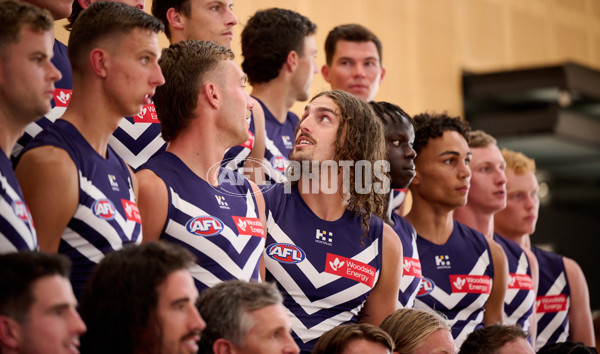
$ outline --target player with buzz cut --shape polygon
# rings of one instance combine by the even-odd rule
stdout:
[[[124,161],[108,145],[108,141],[123,116],[134,114],[150,101],[156,88],[165,82],[157,62],[160,55],[158,35],[163,26],[158,20],[142,11],[118,2],[97,2],[81,13],[71,33],[68,50],[73,72],[74,83],[73,96],[65,114],[32,140],[19,160],[15,171],[37,227],[40,250],[53,253],[58,252],[69,256],[73,264],[71,279],[75,293],[78,297],[94,267],[108,252],[122,248],[126,244],[141,242],[141,222],[136,203],[137,193],[137,180]]]
[[[255,184],[227,168],[219,168],[225,149],[239,144],[248,139],[248,117],[252,108],[252,101],[244,89],[246,77],[233,60],[234,56],[231,50],[211,42],[191,40],[176,43],[165,49],[160,62],[167,84],[157,89],[155,100],[163,137],[169,144],[166,151],[150,160],[137,173],[140,183],[140,210],[142,214],[145,241],[160,239],[180,244],[193,251],[198,263],[190,269],[199,292],[229,279],[256,280],[264,279],[264,265],[262,256],[265,240],[264,200]]]
[[[314,36],[317,27],[308,18],[291,10],[273,8],[257,11],[248,21],[242,33],[242,54],[244,58],[242,68],[247,75],[252,88],[251,95],[258,101],[257,110],[263,112],[265,131],[265,147],[263,159],[267,183],[283,179],[288,162],[288,158],[294,144],[294,131],[299,121],[297,116],[289,110],[296,101],[306,101],[309,97],[309,92],[314,76],[318,71],[315,61],[316,47]]]
[[[536,299],[537,335],[534,349],[539,350],[546,344],[568,341],[582,342],[587,346],[594,346],[595,342],[589,296],[589,292],[585,276],[576,261],[531,245],[530,235],[534,233],[538,216],[539,206],[538,185],[535,162],[521,153],[502,148],[502,155],[506,162],[507,192],[506,208],[494,215],[494,228],[495,232],[527,249],[531,249],[539,264],[539,286]]]
[[[415,308],[430,309],[441,312],[447,316],[455,343],[459,346],[469,333],[483,326],[502,322],[504,297],[507,286],[508,272],[506,258],[500,246],[477,231],[454,220],[452,216],[454,210],[466,204],[470,186],[471,174],[470,163],[472,154],[468,145],[469,124],[457,117],[451,117],[445,114],[420,114],[414,117],[416,124],[414,148],[417,154],[415,161],[416,174],[409,187],[413,197],[413,204],[406,218],[414,227],[417,233],[417,246],[422,269],[421,285],[415,301]]]
[[[389,192],[389,180],[385,170],[387,164],[383,128],[378,119],[374,117],[369,105],[344,91],[336,90],[323,92],[315,96],[306,107],[296,134],[295,144],[290,157],[289,179],[294,183],[280,183],[264,193],[268,211],[268,231],[265,255],[267,281],[276,281],[284,299],[284,305],[292,318],[292,333],[302,352],[309,352],[323,333],[345,322],[365,322],[377,326],[396,309],[402,269],[402,243],[392,228],[382,221],[385,201]]]
[[[528,249],[522,248],[514,242],[494,233],[494,215],[506,207],[506,164],[494,138],[480,130],[469,132],[469,146],[472,154],[471,167],[472,173],[471,184],[466,205],[454,210],[454,219],[482,233],[489,240],[493,240],[502,247],[507,258],[509,270],[509,278],[504,307],[505,323],[519,325],[522,329],[530,334],[530,342],[535,343],[536,326],[535,315],[535,300],[539,276],[538,263],[533,253]]]

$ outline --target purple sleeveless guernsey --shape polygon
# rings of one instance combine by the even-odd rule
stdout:
[[[286,121],[282,124],[277,120],[264,104],[263,102],[255,98],[261,105],[263,109],[265,117],[265,164],[266,169],[265,176],[268,183],[280,182],[285,180],[285,171],[288,165],[288,161],[289,155],[293,148],[295,140],[295,130],[299,123],[299,118],[292,112],[287,113]]]
[[[538,261],[539,265],[539,283],[536,301],[537,329],[537,335],[535,349],[538,350],[545,345],[551,343],[563,342],[569,340],[569,321],[568,317],[570,304],[570,289],[564,264],[563,256],[532,246],[531,249]]]
[[[51,61],[56,68],[61,72],[62,76],[61,80],[55,82],[55,88],[53,100],[51,100],[51,111],[40,119],[27,125],[24,134],[17,142],[12,152],[12,160],[15,165],[17,158],[24,147],[38,134],[44,129],[53,123],[57,119],[63,115],[70,100],[73,84],[71,67],[67,52],[67,47],[55,38],[53,48],[54,56]]]
[[[529,320],[534,308],[536,295],[533,284],[530,264],[526,254],[520,246],[514,242],[494,233],[493,239],[501,245],[507,257],[509,271],[508,288],[505,297],[504,306],[505,324],[518,324],[524,331],[528,331],[530,325]]]
[[[291,193],[285,193],[284,185],[280,183],[273,188],[264,192],[268,212],[268,231],[265,255],[266,281],[275,281],[283,295],[286,311],[292,320],[292,335],[303,352],[310,352],[318,339],[324,332],[346,322],[357,322],[365,301],[379,277],[382,264],[382,243],[383,221],[372,215],[368,235],[361,240],[363,233],[361,226],[362,220],[349,211],[345,212],[341,218],[335,221],[325,221],[316,216],[305,203],[296,186],[291,188]]]
[[[445,314],[451,327],[453,337],[458,348],[469,333],[483,326],[483,319],[484,307],[491,291],[494,272],[491,255],[488,243],[482,234],[454,220],[453,230],[447,242],[442,245],[435,244],[419,236],[417,238],[417,245],[422,268],[422,280],[415,302],[415,308],[429,308]]]
[[[71,280],[75,294],[79,297],[96,264],[109,252],[133,243],[137,244],[141,243],[141,219],[137,207],[130,174],[123,160],[117,156],[111,148],[107,148],[107,159],[98,154],[71,123],[58,119],[28,144],[25,151],[38,147],[49,145],[58,147],[66,151],[77,167],[79,178],[79,199],[76,211],[63,233],[59,246],[59,252],[68,256],[72,262]]]
[[[190,271],[200,292],[221,282],[232,279],[251,280],[260,280],[259,263],[265,246],[265,232],[259,219],[259,215],[252,189],[248,181],[241,175],[221,167],[218,187],[212,186],[193,172],[176,156],[169,152],[164,152],[143,165],[141,169],[149,169],[163,180],[168,190],[169,200],[167,219],[160,238],[186,247],[197,257],[197,263]]]
[[[400,285],[400,291],[398,299],[399,303],[399,308],[412,308],[417,293],[419,289],[422,275],[421,272],[421,265],[417,248],[417,236],[416,232],[410,223],[395,213],[391,214],[394,223],[393,228],[398,235],[402,243],[403,251],[403,262],[402,277]]]
[[[21,189],[14,174],[12,164],[2,149],[0,149],[0,254],[26,250],[38,250],[36,234],[31,215],[24,201]]]

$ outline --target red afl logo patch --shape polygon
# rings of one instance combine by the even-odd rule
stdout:
[[[98,217],[107,220],[113,220],[116,214],[116,210],[114,204],[110,200],[106,199],[100,199],[102,200],[97,200],[93,203],[92,208],[94,215]]]
[[[271,163],[273,167],[274,168],[282,173],[285,172],[286,166],[286,158],[282,156],[275,156],[271,158]]]
[[[268,256],[273,259],[281,263],[286,263],[291,264],[298,263],[304,260],[306,256],[302,249],[292,244],[282,243],[276,243],[268,246],[266,250]]]
[[[435,288],[435,284],[431,279],[424,277],[422,277],[420,282],[419,289],[416,295],[417,296],[425,296],[429,294]]]
[[[213,236],[219,234],[224,229],[224,225],[222,221],[215,217],[209,216],[201,216],[190,219],[186,224],[187,231],[194,235],[203,236]]]

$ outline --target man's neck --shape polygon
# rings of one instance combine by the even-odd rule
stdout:
[[[454,222],[452,215],[452,210],[447,207],[432,205],[413,194],[413,203],[410,211],[406,216],[407,221],[409,221],[415,229],[418,235],[435,244],[442,245],[448,241],[453,230]]]
[[[277,78],[267,83],[253,85],[253,87],[251,95],[257,98],[264,103],[264,104],[275,118],[275,119],[282,124],[286,122],[287,116],[289,110],[295,102],[295,98],[290,97],[289,92],[289,85],[283,83],[283,81]]]
[[[504,233],[500,230],[496,229],[495,232],[499,234],[501,236],[516,243],[520,246],[525,249],[531,249],[531,245],[530,236],[529,234],[513,234],[509,232],[504,232]]]
[[[11,114],[4,111],[0,111],[0,147],[6,156],[10,157],[11,153],[19,137],[22,136],[25,127],[15,126],[14,120],[10,118]]]
[[[304,201],[313,212],[316,215],[320,218],[327,221],[335,221],[342,217],[347,208],[348,204],[346,200],[342,196],[339,190],[335,190],[334,193],[324,191],[320,188],[321,184],[320,178],[317,178],[318,186],[313,187],[310,180],[301,177],[297,185],[299,193]]]
[[[471,207],[470,205],[467,205],[456,209],[453,214],[454,219],[459,222],[467,226],[480,232],[489,239],[493,239],[494,226],[493,219],[493,214],[489,214],[481,212],[481,209]]]

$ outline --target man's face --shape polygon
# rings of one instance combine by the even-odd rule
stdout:
[[[341,40],[336,43],[335,51],[330,66],[325,64],[322,68],[322,73],[326,81],[330,83],[332,89],[339,89],[350,93],[366,102],[372,101],[376,95],[379,87],[385,75],[385,69],[381,65],[381,61],[375,43],[371,41],[367,42],[353,42]]]
[[[442,329],[438,329],[431,334],[423,340],[421,344],[414,349],[413,354],[453,354],[457,353],[456,346],[454,342],[453,338],[449,330]]]
[[[157,287],[158,300],[157,309],[157,314],[162,333],[161,344],[161,353],[170,354],[197,353],[198,349],[197,342],[199,341],[201,332],[206,326],[195,305],[198,298],[198,293],[190,273],[186,270],[182,269],[171,273],[162,284]]]
[[[34,302],[30,309],[29,314],[25,322],[19,325],[20,334],[17,352],[26,354],[30,353],[45,354],[78,353],[79,337],[87,330],[76,309],[77,302],[72,291],[71,285],[68,279],[58,275],[53,275],[38,279],[33,286]]]
[[[54,20],[58,20],[66,18],[71,14],[72,8],[73,0],[28,0],[26,1],[41,8],[46,9],[52,14]]]
[[[182,15],[184,23],[184,33],[185,39],[191,39],[207,41],[211,41],[230,49],[233,37],[233,27],[239,22],[233,12],[233,0],[191,0],[191,12],[189,17]]]
[[[232,353],[259,354],[294,354],[299,353],[299,348],[291,336],[291,322],[284,309],[280,303],[275,305],[270,305],[246,314],[252,326],[245,335],[243,347],[239,348],[235,347]]]
[[[295,145],[290,155],[290,159],[298,161],[307,160],[314,160],[322,162],[326,160],[333,160],[335,153],[335,142],[337,138],[337,131],[340,123],[339,108],[330,97],[323,95],[315,99],[307,105],[298,130],[296,134]]]
[[[391,187],[401,189],[407,187],[415,176],[415,170],[414,161],[416,154],[412,147],[414,142],[415,136],[414,129],[412,125],[408,120],[403,118],[400,122],[394,122],[388,125],[386,129],[386,133],[387,157],[390,164]]]
[[[504,236],[514,236],[531,235],[535,230],[538,215],[539,205],[538,192],[539,188],[536,176],[533,172],[527,172],[521,175],[516,175],[511,168],[506,171],[507,182],[506,186],[507,192],[507,199],[506,208],[494,215],[495,228],[497,232]]]
[[[305,37],[303,47],[302,55],[298,57],[298,66],[292,84],[297,91],[296,100],[301,101],[306,101],[310,95],[310,89],[314,78],[314,74],[319,72],[315,60],[317,50],[314,36],[310,35],[310,36]]]
[[[49,112],[51,108],[50,102],[53,96],[54,82],[61,78],[61,74],[50,61],[53,56],[53,37],[51,32],[42,32],[32,31],[28,25],[21,27],[17,43],[7,45],[4,49],[5,55],[0,56],[0,100],[6,113],[18,119],[23,126]]]
[[[130,6],[135,7],[141,10],[145,10],[145,1],[143,0],[88,0],[90,5],[96,2],[101,1],[106,1],[117,2],[125,4]],[[80,4],[86,0],[75,0],[80,2]],[[87,6],[83,6],[81,7],[85,8],[89,7],[89,5]]]
[[[497,146],[495,144],[484,147],[471,148],[472,158],[470,166],[472,171],[471,186],[468,196],[468,204],[486,214],[493,214],[503,209],[506,205],[506,184],[505,163],[502,154]]]
[[[217,121],[222,131],[226,132],[230,132],[232,137],[231,146],[242,144],[248,139],[249,118],[252,107],[251,99],[244,89],[246,82],[246,77],[237,64],[231,60],[227,60],[219,64],[219,68],[221,75],[220,85],[224,93],[223,117]]]
[[[456,131],[449,130],[444,132],[441,137],[429,139],[428,143],[420,152],[415,160],[416,175],[411,184],[411,190],[417,193],[430,204],[444,207],[452,210],[466,204],[471,174],[469,166],[471,155],[468,145],[464,137]]]
[[[380,343],[369,341],[365,339],[355,339],[346,344],[344,349],[340,354],[362,354],[366,353],[375,354],[390,354],[389,349]]]
[[[108,94],[112,96],[112,100],[115,104],[113,108],[119,116],[131,116],[141,111],[142,107],[149,104],[157,86],[164,84],[164,79],[158,62],[160,51],[157,34],[151,31],[138,28],[134,28],[130,33],[121,35],[115,45],[107,45],[113,49],[107,50],[107,69],[106,82]]]

